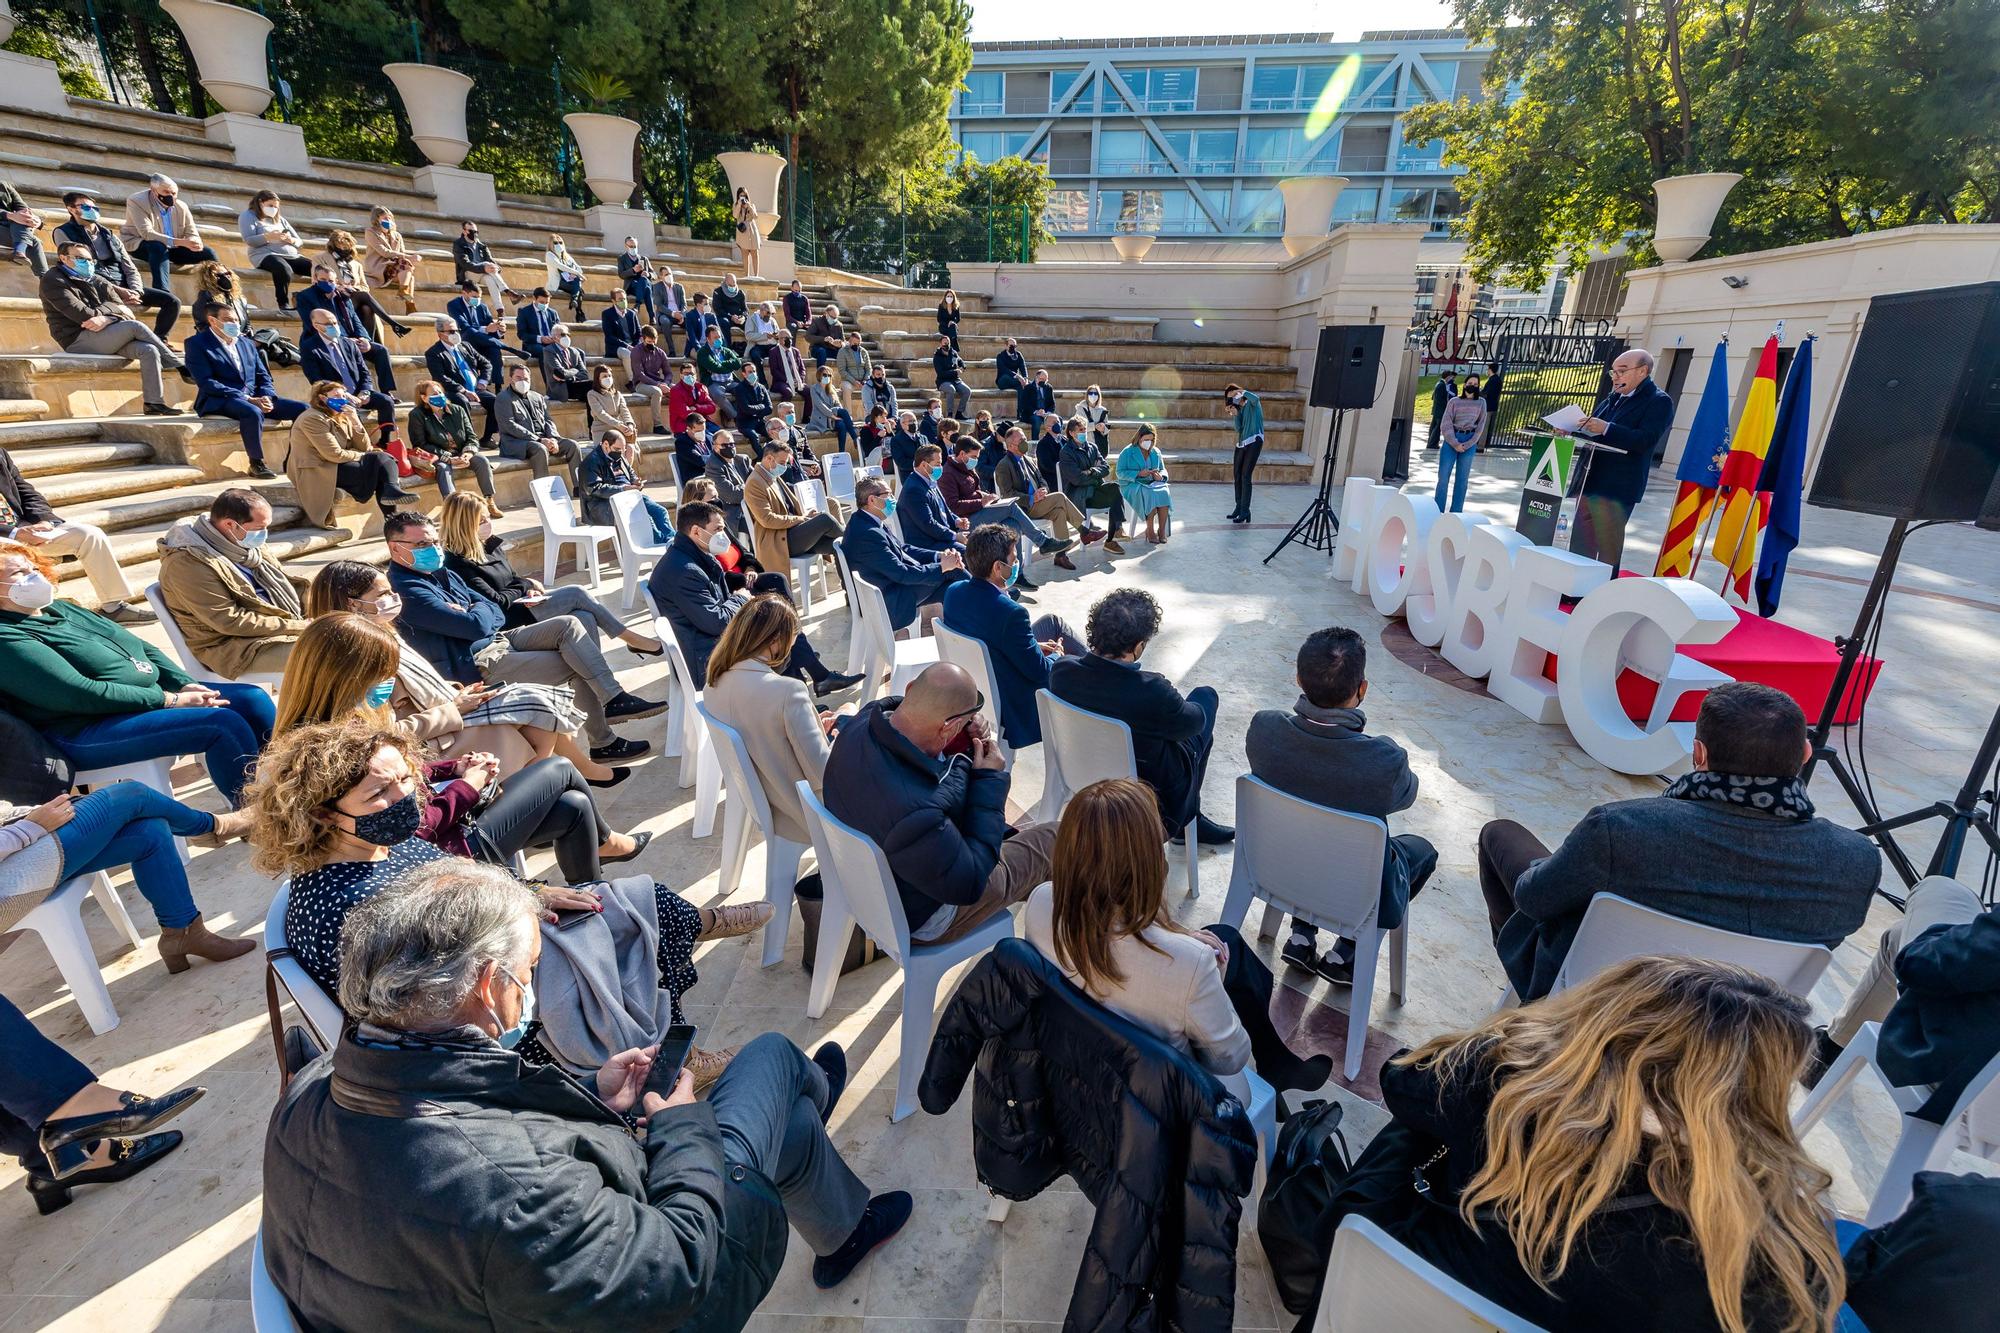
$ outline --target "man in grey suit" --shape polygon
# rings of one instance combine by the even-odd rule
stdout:
[[[563,437],[552,422],[546,397],[532,390],[529,368],[524,365],[510,367],[506,386],[496,399],[495,410],[499,425],[499,450],[503,457],[528,461],[537,478],[549,475],[549,460],[552,455],[570,468],[569,487],[572,494],[576,493],[575,469],[583,455],[577,441]]]
[[[1517,994],[1525,1003],[1547,994],[1593,895],[1606,891],[1685,920],[1764,938],[1835,946],[1861,926],[1881,874],[1880,855],[1867,837],[1818,817],[1798,775],[1810,751],[1803,712],[1789,696],[1766,685],[1736,680],[1710,690],[1699,709],[1693,751],[1694,769],[1657,796],[1605,804],[1592,809],[1553,853],[1520,824],[1506,819],[1484,825],[1477,844],[1479,874],[1500,959]]]

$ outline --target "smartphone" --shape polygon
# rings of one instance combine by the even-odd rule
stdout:
[[[591,909],[558,910],[554,927],[559,931],[565,931],[578,924],[599,915],[599,912]]]
[[[675,1024],[670,1026],[660,1040],[658,1050],[644,1089],[666,1098],[674,1090],[696,1035],[696,1027],[688,1024]]]

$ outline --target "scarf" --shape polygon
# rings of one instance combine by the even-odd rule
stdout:
[[[295,620],[304,619],[304,611],[296,590],[277,563],[261,548],[253,549],[226,538],[205,515],[179,525],[162,544],[206,550],[220,558],[249,581],[254,591],[268,604]]]
[[[1803,822],[1814,818],[1815,808],[1803,783],[1796,777],[1786,778],[1737,775],[1693,770],[1675,781],[1661,794],[1668,799],[1704,800],[1739,807],[1791,821]]]

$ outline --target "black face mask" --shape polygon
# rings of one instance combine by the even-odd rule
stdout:
[[[375,846],[390,847],[398,845],[412,837],[419,827],[421,815],[415,796],[407,795],[385,809],[353,818],[354,836]]]

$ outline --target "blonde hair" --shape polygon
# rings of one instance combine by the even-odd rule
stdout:
[[[1588,1244],[1585,1228],[1643,1163],[1649,1192],[1688,1223],[1718,1322],[1729,1333],[1746,1333],[1745,1292],[1752,1284],[1783,1313],[1784,1333],[1819,1333],[1844,1297],[1844,1272],[1825,1199],[1832,1178],[1807,1155],[1792,1128],[1787,1101],[1811,1040],[1808,1005],[1766,978],[1741,967],[1688,958],[1645,957],[1626,961],[1557,996],[1494,1016],[1470,1032],[1440,1037],[1397,1059],[1399,1064],[1436,1069],[1444,1082],[1469,1061],[1479,1066],[1469,1077],[1495,1088],[1486,1123],[1486,1158],[1458,1201],[1462,1217],[1477,1231],[1480,1213],[1495,1218],[1509,1234],[1522,1267],[1545,1289]]]
[[[444,500],[437,523],[438,541],[447,553],[456,555],[470,562],[477,563],[484,559],[485,551],[478,529],[488,516],[479,495],[466,491],[458,491]]]
[[[415,741],[363,714],[301,727],[275,735],[261,756],[255,778],[242,796],[243,807],[253,812],[253,865],[261,874],[293,877],[328,864],[330,848],[340,829],[326,817],[327,810],[361,783],[374,756],[386,747],[400,752],[415,776],[418,802],[428,800],[420,753]]]
[[[707,678],[712,681],[746,660],[761,660],[775,669],[788,656],[799,633],[798,617],[789,599],[775,594],[763,594],[751,599],[729,621],[711,652],[707,667]]]
[[[1135,937],[1148,948],[1164,953],[1141,935],[1147,927],[1156,925],[1175,933],[1189,933],[1168,915],[1163,899],[1168,867],[1161,837],[1162,821],[1156,796],[1149,784],[1123,778],[1098,781],[1075,793],[1063,811],[1052,859],[1053,935],[1058,961],[1076,973],[1087,990],[1102,990],[1126,980],[1113,958],[1113,945],[1120,937]]]
[[[714,482],[706,477],[697,477],[689,480],[682,488],[682,503],[700,502],[715,503],[717,496],[717,490]]]
[[[399,641],[393,632],[356,613],[338,610],[311,620],[288,656],[278,702],[273,734],[280,734],[299,726],[331,721],[361,710],[372,713],[378,725],[394,726],[393,714],[385,707],[369,711],[364,700],[368,691],[383,680],[394,678],[400,655]]]

